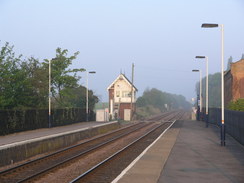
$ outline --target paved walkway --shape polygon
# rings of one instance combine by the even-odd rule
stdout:
[[[217,127],[210,125],[209,128],[205,128],[205,124],[203,122],[193,121],[179,121],[174,124],[135,164],[127,171],[123,172],[122,178],[118,179],[113,182],[124,183],[204,183],[244,183],[244,147],[237,142],[231,137],[227,135],[226,138],[226,147],[220,147],[219,129]]]
[[[56,127],[50,128],[43,128],[35,130],[21,132],[8,135],[4,136],[0,136],[0,147],[4,145],[16,143],[26,141],[32,139],[36,139],[41,138],[46,136],[62,134],[63,133],[68,133],[72,131],[80,130],[85,128],[89,128],[89,127],[101,125],[109,123],[112,123],[110,122],[80,122],[82,123],[78,123],[70,125]]]

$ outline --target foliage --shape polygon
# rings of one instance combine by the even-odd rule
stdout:
[[[37,59],[33,57],[23,59],[22,55],[16,56],[13,50],[14,47],[9,45],[9,43],[5,43],[0,49],[0,109],[21,109],[46,108],[48,107],[49,69],[49,60],[45,59],[42,63]],[[69,67],[76,58],[79,53],[79,51],[68,57],[68,49],[56,48],[56,57],[51,60],[52,92],[52,99],[54,106],[59,108],[66,107],[84,107],[85,92],[85,88],[78,85],[79,77],[77,76],[77,72],[83,72],[84,68],[74,69],[69,69]],[[99,97],[94,95],[92,91],[89,91],[89,106],[92,110]],[[83,101],[83,104],[78,104],[76,101]],[[81,100],[78,98],[84,98]]]
[[[63,104],[67,107],[73,107],[86,108],[86,88],[82,86],[79,86],[75,88],[66,88],[62,90],[63,96],[64,96],[63,100]],[[89,104],[88,108],[92,110],[94,109],[95,105],[99,100],[97,96],[95,96],[92,90],[88,90],[88,104]]]
[[[228,109],[238,111],[244,111],[244,98],[241,98],[235,101],[231,101],[228,106]]]
[[[27,59],[27,61],[23,62],[22,66],[22,70],[25,70],[26,72],[26,78],[28,78],[28,87],[31,92],[31,95],[27,96],[29,97],[25,100],[28,101],[33,105],[29,105],[29,107],[35,108],[39,108],[47,106],[48,98],[48,82],[47,73],[46,71],[43,67],[39,60],[32,57]]]
[[[1,48],[0,53],[0,107],[3,108],[10,108],[22,106],[29,106],[31,102],[26,100],[25,98],[31,96],[32,92],[30,89],[27,74],[27,70],[26,72],[23,68],[22,70],[23,63],[21,60],[22,56],[21,55],[17,57],[16,57],[14,52],[13,51],[13,46],[10,46],[9,43],[5,43],[5,45]]]
[[[185,97],[181,95],[177,95],[164,92],[161,91],[157,89],[153,88],[154,89],[146,89],[141,97],[138,98],[136,103],[137,105],[137,107],[142,108],[142,107],[147,108],[146,111],[150,111],[148,108],[152,107],[156,109],[158,109],[162,112],[167,110],[176,109],[189,109],[191,106],[191,104],[186,101]],[[144,111],[145,113],[145,109],[140,111]],[[151,115],[153,114],[151,113],[150,113]]]
[[[109,108],[109,103],[105,102],[98,102],[95,106],[95,110],[102,109]]]
[[[73,53],[75,54],[67,58],[68,51],[67,49],[63,50],[61,48],[57,48],[56,51],[56,57],[54,58],[50,61],[46,59],[43,64],[44,67],[46,71],[48,70],[49,66],[49,62],[51,62],[51,71],[52,69],[51,75],[52,91],[51,89],[52,96],[58,104],[61,107],[65,107],[64,97],[65,98],[67,98],[67,93],[65,89],[71,89],[77,87],[78,85],[77,83],[80,78],[75,74],[78,72],[82,72],[86,70],[82,69],[68,69],[68,68],[72,63],[73,59],[74,61],[79,53],[79,52]],[[73,75],[69,74],[73,73]]]
[[[139,119],[144,119],[150,116],[155,115],[161,113],[160,109],[153,107],[155,106],[149,105],[144,106],[146,107],[138,107],[136,111],[136,118]]]

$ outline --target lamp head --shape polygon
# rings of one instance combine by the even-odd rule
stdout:
[[[95,71],[89,71],[90,74],[95,74],[97,72]]]
[[[197,56],[194,58],[198,58],[202,59],[203,58],[207,58],[204,56]]]
[[[214,28],[220,26],[218,24],[204,23],[203,23],[201,27],[204,28]]]

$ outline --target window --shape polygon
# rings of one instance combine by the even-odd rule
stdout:
[[[126,98],[131,97],[131,92],[127,91],[123,91],[122,93],[122,97]]]
[[[120,91],[116,91],[116,97],[120,97]]]

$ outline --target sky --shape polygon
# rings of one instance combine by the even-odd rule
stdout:
[[[221,28],[201,29],[201,23],[215,23],[224,25],[224,51],[225,69],[229,57],[232,56],[234,62],[239,60],[244,52],[244,0],[238,0],[123,0],[16,0],[0,0],[0,46],[7,42],[14,46],[14,50],[17,55],[21,54],[26,58],[32,56],[41,60],[54,58],[56,48],[68,49],[70,55],[77,51],[81,52],[70,68],[84,68],[89,71],[96,71],[96,74],[89,75],[89,86],[103,102],[107,102],[108,98],[107,88],[117,77],[121,72],[131,79],[132,63],[135,63],[134,84],[139,89],[137,97],[141,96],[146,88],[156,88],[165,92],[184,95],[188,101],[195,96],[195,85],[199,78],[199,73],[193,73],[191,69],[201,69],[204,77],[206,72],[204,59],[194,59],[198,55],[204,55],[209,57],[209,75],[221,71]],[[86,85],[86,73],[78,73],[82,77],[79,84]]]

